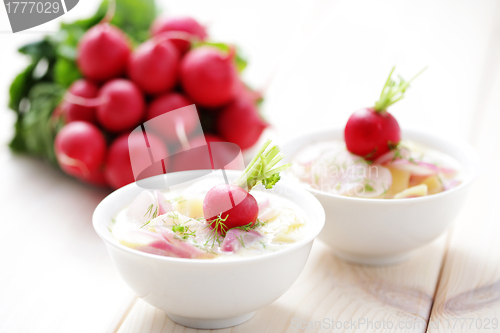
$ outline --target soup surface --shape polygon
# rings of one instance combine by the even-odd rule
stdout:
[[[184,189],[168,192],[144,191],[127,207],[120,211],[112,222],[110,229],[115,239],[120,243],[136,250],[163,256],[202,259],[227,260],[260,255],[285,249],[304,237],[309,227],[305,212],[296,204],[269,191],[259,190],[260,185],[251,191],[259,205],[258,221],[254,227],[246,226],[230,229],[223,235],[210,228],[213,223],[208,223],[203,216],[203,200],[208,190],[218,183],[220,179],[208,178],[197,182]],[[224,217],[220,216],[218,223],[224,223]]]
[[[288,172],[300,181],[317,190],[334,194],[345,196],[368,198],[397,199],[419,197],[442,192],[461,184],[462,172],[459,163],[449,156],[411,141],[404,141],[395,149],[371,162],[349,152],[343,141],[331,141],[317,142],[305,147],[294,155],[292,166]]]

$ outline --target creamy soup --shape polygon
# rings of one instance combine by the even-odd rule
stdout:
[[[308,222],[305,212],[294,203],[275,194],[267,192],[256,187],[252,192],[259,205],[259,213],[257,222],[253,227],[249,225],[230,229],[223,235],[213,230],[208,222],[204,219],[202,206],[204,197],[208,190],[218,183],[216,179],[206,179],[197,182],[184,189],[169,192],[149,191],[144,191],[127,207],[118,213],[111,225],[110,230],[117,242],[136,250],[163,256],[186,258],[221,260],[229,260],[260,255],[285,249],[304,237],[308,229]],[[223,219],[221,215],[221,224]]]
[[[364,159],[347,151],[343,140],[318,142],[305,147],[294,155],[292,166],[288,172],[298,179],[312,188],[325,192],[345,196],[368,198],[398,199],[420,197],[443,192],[460,184],[462,179],[462,172],[459,163],[449,156],[411,141],[403,141],[397,149],[391,151],[372,162]]]

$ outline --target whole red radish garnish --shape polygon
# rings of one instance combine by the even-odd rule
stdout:
[[[82,121],[75,121],[66,125],[60,130],[56,136],[54,144],[55,152],[59,165],[67,174],[82,178],[86,178],[99,169],[105,161],[106,153],[106,141],[104,136],[96,126],[90,123]]]
[[[229,229],[246,226],[253,227],[256,223],[259,211],[257,201],[249,192],[255,185],[262,183],[266,189],[272,188],[280,179],[279,173],[291,165],[287,164],[272,169],[283,157],[278,146],[273,146],[268,149],[272,140],[267,140],[239,178],[233,184],[221,184],[214,187],[207,192],[203,202],[203,208],[204,216],[211,228],[215,230],[217,240],[219,235],[224,235]]]
[[[248,98],[239,98],[224,108],[218,117],[216,127],[219,134],[226,140],[239,145],[242,150],[252,147],[259,139],[263,131],[268,125],[260,116],[254,102]]]
[[[115,79],[108,82],[101,87],[98,96],[101,102],[96,111],[98,121],[100,125],[110,132],[119,132],[132,129],[136,126],[143,120],[145,112],[145,105],[144,98],[139,88],[131,81],[124,79]]]
[[[124,33],[117,28],[107,23],[100,23],[87,31],[83,36],[79,43],[77,51],[77,63],[80,70],[86,78],[97,81],[105,81],[122,75],[125,71],[126,67],[131,51],[130,45]]]
[[[144,135],[141,133],[133,133],[129,135],[125,134],[117,138],[110,146],[106,160],[105,169],[105,176],[108,183],[112,188],[116,189],[126,185],[135,181],[134,174],[132,168],[131,159],[130,155],[135,157],[135,165],[143,163],[143,170],[151,164],[150,156],[148,150],[144,149]],[[147,137],[153,156],[167,156],[168,152],[167,148],[161,139],[149,133],[148,132]],[[168,160],[165,160],[167,169],[168,167]]]
[[[177,81],[180,59],[179,53],[174,45],[169,40],[158,37],[147,41],[140,45],[132,54],[128,63],[128,74],[131,80],[137,84],[143,91],[149,94],[156,94],[168,91],[173,88]]]
[[[385,84],[379,99],[376,103],[374,107],[366,108],[354,112],[349,118],[345,127],[344,136],[347,148],[352,153],[363,157],[368,160],[374,160],[388,152],[399,144],[401,137],[401,133],[399,125],[397,121],[387,110],[387,108],[400,100],[404,98],[404,93],[414,79],[423,72],[423,70],[410,80],[406,81],[400,77],[397,82],[391,78],[395,68],[393,68]]]
[[[202,41],[207,38],[207,33],[205,28],[194,19],[190,17],[184,16],[171,17],[159,16],[153,23],[151,27],[151,33],[154,37],[164,32],[175,31],[185,32],[193,36]],[[183,54],[190,49],[191,43],[183,39],[175,39],[175,37],[172,41],[180,53]]]
[[[97,85],[90,81],[85,79],[81,79],[74,82],[68,89],[68,91],[61,104],[61,111],[64,116],[66,122],[80,121],[88,121],[86,122],[96,123],[95,106],[91,105],[89,106],[85,103],[87,99],[91,99],[96,97],[99,89]],[[83,98],[84,103],[80,103],[80,101],[74,101],[74,96]]]
[[[180,78],[183,89],[194,102],[203,106],[212,108],[222,106],[230,102],[233,98],[238,87],[238,75],[233,61],[234,53],[234,48],[227,54],[213,47],[204,46],[194,49],[188,52],[181,61]]]
[[[188,136],[195,129],[198,122],[198,118],[195,113],[187,112],[178,112],[175,119],[168,119],[168,121],[153,121],[150,126],[154,130],[156,134],[160,135],[170,141],[178,140],[180,134],[185,136]],[[176,92],[170,92],[159,96],[152,101],[146,111],[146,120],[150,120],[165,113],[184,107],[194,104],[188,98],[181,94]],[[177,131],[183,131],[183,134],[182,134]]]

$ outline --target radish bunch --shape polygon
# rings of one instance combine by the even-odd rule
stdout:
[[[144,137],[135,135],[129,136],[132,130],[144,122],[171,111],[194,104],[198,109],[202,127],[207,134],[206,141],[224,141],[237,144],[243,150],[254,145],[268,125],[260,116],[256,105],[260,95],[247,87],[240,79],[236,64],[236,52],[234,47],[222,47],[218,44],[206,42],[208,36],[205,28],[191,17],[158,17],[151,26],[151,38],[135,48],[124,32],[107,22],[101,22],[87,31],[80,40],[77,50],[77,65],[84,78],[75,81],[69,88],[54,115],[62,115],[66,124],[58,133],[54,144],[57,160],[63,171],[83,181],[114,188],[118,188],[135,181],[129,156],[129,148],[139,151],[144,141]],[[148,144],[155,144],[154,153],[174,155],[163,166],[167,172],[185,169],[186,160],[175,161],[175,154],[189,147],[197,147],[205,141],[196,130],[199,118],[187,113],[176,117],[175,123],[152,124]],[[144,163],[151,163],[146,154]]]
[[[368,160],[372,161],[386,154],[397,147],[401,138],[401,133],[399,125],[397,121],[387,110],[387,108],[400,100],[404,98],[404,93],[411,83],[423,70],[410,80],[406,81],[401,78],[396,82],[391,78],[395,68],[393,68],[383,88],[380,98],[373,107],[364,108],[353,113],[350,117],[345,127],[344,137],[347,148],[351,153],[361,156]]]

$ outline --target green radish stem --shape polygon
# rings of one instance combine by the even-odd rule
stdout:
[[[404,94],[406,90],[409,86],[411,82],[423,72],[428,68],[426,67],[424,68],[410,80],[406,81],[401,77],[399,77],[399,81],[392,80],[392,75],[395,69],[395,65],[391,71],[387,79],[380,96],[379,100],[375,103],[374,110],[380,113],[386,111],[388,107],[394,104],[404,98]]]
[[[284,156],[280,151],[279,147],[275,145],[267,149],[271,143],[271,140],[267,140],[260,149],[238,179],[233,183],[236,185],[249,191],[257,184],[261,183],[268,189],[272,188],[280,179],[279,172],[283,171],[290,167],[291,163],[286,164],[273,169],[272,169],[277,163],[281,161]]]
[[[116,10],[116,0],[109,0],[107,10],[104,17],[103,18],[100,23],[110,23],[113,18],[115,14]]]

